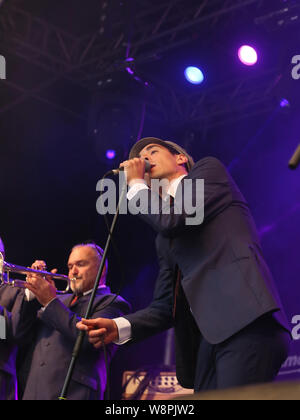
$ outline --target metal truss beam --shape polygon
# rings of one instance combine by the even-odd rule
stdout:
[[[115,32],[110,41],[95,33],[83,38],[80,42],[83,53],[76,68],[86,73],[85,83],[94,83],[106,74],[123,69],[126,58],[133,57],[136,64],[142,64],[151,61],[163,53],[190,43],[195,29],[204,25],[212,30],[223,18],[233,18],[239,13],[246,14],[250,8],[261,6],[263,0],[204,0],[200,2],[187,2],[183,0],[163,1],[159,6],[150,8],[136,15],[135,19],[131,22],[132,28],[132,35],[129,40],[121,25],[115,24]]]
[[[2,38],[5,43],[18,54],[21,49],[24,55],[29,53],[29,58],[33,58],[43,66],[44,65],[66,71],[74,64],[74,58],[77,41],[73,36],[53,26],[38,18],[31,15],[30,13],[13,6],[8,6],[4,9],[5,13],[0,16],[0,29],[2,32]]]
[[[229,121],[234,121],[243,118],[275,110],[279,105],[279,100],[274,93],[274,89],[277,85],[280,79],[280,70],[275,68],[267,71],[254,77],[245,79],[231,81],[203,91],[199,90],[192,94],[187,95],[179,94],[170,88],[159,86],[155,94],[151,99],[146,101],[148,116],[154,120],[160,119],[171,125],[197,123],[206,127],[219,125]]]
[[[234,17],[238,13],[246,13],[249,8],[258,7],[264,0],[202,0],[202,2],[181,0],[163,0],[156,6],[142,1],[138,10],[132,20],[125,22],[120,20],[113,23],[111,30],[111,36],[107,37],[97,31],[86,36],[78,38],[32,15],[28,12],[8,3],[4,9],[5,13],[0,15],[0,28],[5,33],[5,44],[9,50],[43,68],[54,73],[65,72],[73,81],[93,87],[94,80],[109,72],[119,70],[128,56],[134,56],[136,64],[151,61],[155,56],[191,42],[191,35],[197,26],[208,25],[213,29],[223,18]],[[131,36],[127,35],[129,25]]]
[[[207,31],[213,31],[217,25],[226,24],[239,16],[251,13],[259,17],[263,15],[265,2],[269,6],[269,0],[162,0],[158,2],[138,0],[139,7],[130,21],[118,20],[113,23],[110,38],[98,31],[82,37],[76,37],[44,21],[6,1],[1,9],[0,20],[0,30],[4,34],[2,45],[8,51],[45,70],[48,87],[62,76],[93,91],[97,88],[97,83],[103,76],[124,70],[127,64],[126,57],[134,57],[135,66],[153,61],[160,54],[190,43],[195,30],[204,25]],[[280,73],[269,69],[269,74],[257,76],[254,81],[248,80],[231,81],[226,84],[217,86],[213,89],[203,91],[199,90],[195,95],[182,94],[169,86],[158,81],[154,83],[152,93],[146,98],[148,114],[153,118],[163,120],[170,123],[199,121],[208,124],[220,123],[233,116],[262,111],[273,106],[271,91],[271,85]],[[20,91],[21,99],[30,96],[46,102],[49,100],[43,97],[43,89],[25,90],[20,85],[10,86]],[[128,23],[132,29],[128,33]],[[19,103],[18,99],[14,102]]]

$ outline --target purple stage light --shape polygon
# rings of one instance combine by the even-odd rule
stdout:
[[[258,60],[258,55],[256,50],[252,47],[248,45],[244,45],[240,47],[238,51],[238,55],[240,60],[243,64],[248,66],[252,66],[256,64]]]
[[[127,67],[126,65],[126,70],[130,75],[134,75],[134,71],[131,66],[134,65],[134,58],[130,57],[129,57],[125,60],[125,63],[128,63]]]
[[[280,100],[280,107],[282,108],[286,108],[290,107],[290,103],[287,99],[283,98]]]
[[[191,66],[186,68],[184,73],[187,80],[188,81],[193,84],[201,84],[204,80],[204,75],[202,71],[197,67],[196,67]]]
[[[116,151],[114,150],[107,150],[106,154],[106,158],[109,160],[113,160],[116,156]]]

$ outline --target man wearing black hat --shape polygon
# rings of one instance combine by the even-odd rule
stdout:
[[[211,157],[204,158],[195,164],[186,151],[176,144],[153,138],[145,138],[136,143],[130,153],[129,160],[123,163],[130,188],[128,195],[129,203],[138,200],[143,203],[140,216],[158,232],[156,243],[160,269],[152,302],[149,307],[120,319],[111,320],[97,319],[79,323],[78,328],[88,331],[90,341],[96,348],[101,346],[101,339],[105,337],[105,342],[117,341],[121,344],[128,341],[135,342],[174,326],[175,330],[176,360],[177,377],[182,386],[197,390],[222,389],[245,385],[272,381],[287,357],[290,339],[287,321],[270,272],[264,259],[255,225],[245,199],[221,162]],[[197,225],[187,224],[188,214],[184,211],[178,212],[178,203],[183,203],[188,194],[204,209],[203,220]],[[159,193],[152,191],[144,180],[146,160],[151,164],[150,179],[168,180],[168,189]],[[197,200],[199,180],[204,180],[204,196],[202,201]],[[167,196],[171,196],[170,213],[164,211]],[[158,204],[159,212],[151,212],[151,204]]]

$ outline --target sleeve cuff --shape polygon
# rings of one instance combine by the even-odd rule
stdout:
[[[131,340],[131,326],[130,322],[126,319],[122,317],[118,317],[120,318],[115,318],[114,320],[117,325],[119,334],[119,340],[114,342],[115,344],[120,345],[124,344]]]
[[[129,185],[130,188],[127,194],[127,199],[130,200],[140,191],[145,189],[149,189],[145,180],[141,179],[134,179],[136,180],[132,180]]]

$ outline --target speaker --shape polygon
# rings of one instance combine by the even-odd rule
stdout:
[[[175,397],[174,400],[213,400],[269,400],[277,401],[292,400],[296,401],[300,399],[300,381],[291,381],[289,382],[268,383],[266,384],[256,385],[217,391],[202,392],[178,397],[180,398]]]
[[[182,388],[177,379],[175,372],[153,372],[155,373],[144,371],[125,371],[123,374],[123,382],[122,380],[123,389],[122,400],[166,400],[173,399],[179,396],[181,400],[183,396],[191,394],[194,390]]]

